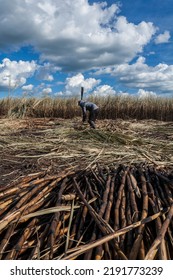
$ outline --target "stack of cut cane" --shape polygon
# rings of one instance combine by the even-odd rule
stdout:
[[[168,260],[173,259],[173,174],[171,169],[156,168],[145,163],[137,165],[101,166],[97,163],[94,167],[84,170],[65,170],[58,174],[51,176],[43,172],[26,176],[0,189],[0,258],[7,260],[22,259],[27,260],[48,259],[123,260],[151,259]]]

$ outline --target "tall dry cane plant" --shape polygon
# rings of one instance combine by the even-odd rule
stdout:
[[[148,98],[140,98],[132,96],[119,96],[121,95],[103,97],[90,95],[92,96],[86,99],[95,103],[99,106],[100,110],[99,117],[97,118],[104,119],[114,119],[118,118],[125,119],[129,119],[133,118],[138,119],[155,119],[163,121],[173,121],[173,98],[162,98],[158,97],[156,98],[152,97]],[[39,98],[16,98],[9,97],[0,100],[0,116],[6,116],[15,118],[34,117],[44,117],[67,118],[71,118],[81,116],[81,110],[77,104],[78,98],[53,98],[49,97]]]

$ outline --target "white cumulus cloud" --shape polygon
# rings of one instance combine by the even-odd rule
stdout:
[[[85,0],[77,0],[73,1],[69,0],[41,0],[37,1],[33,0],[5,0],[7,1],[0,0],[0,50],[15,49],[29,45],[39,52],[42,60],[51,61],[63,70],[80,72],[84,70],[88,70],[94,68],[120,64],[131,61],[136,55],[142,52],[145,45],[149,43],[157,28],[150,22],[143,21],[138,24],[131,23],[124,17],[119,15],[119,7],[116,3],[107,5],[110,2],[96,2],[92,4]],[[47,78],[52,80],[52,77]]]
[[[155,92],[151,91],[147,91],[143,89],[139,89],[137,94],[139,97],[140,98],[145,98],[143,99],[151,97],[154,98],[152,97],[157,97],[157,94]]]
[[[32,91],[34,87],[32,84],[28,84],[30,85],[26,85],[22,87],[22,90],[27,91]]]
[[[112,94],[112,96],[116,94],[116,91],[113,89],[114,88],[108,85],[101,85],[99,86],[93,91],[93,95],[96,95],[102,97],[111,96]]]
[[[145,61],[145,57],[139,57],[137,61],[135,63],[131,64],[126,63],[113,67],[104,68],[97,71],[96,74],[109,74],[116,77],[120,83],[126,87],[136,89],[142,89],[152,91],[160,94],[161,93],[169,93],[173,91],[173,65],[168,65],[164,63],[159,63],[158,65],[154,66],[148,66]]]
[[[46,96],[47,95],[51,94],[52,93],[52,89],[50,88],[44,88],[42,91],[42,95]]]
[[[21,61],[23,60],[15,61],[11,61],[10,59],[6,58],[4,59],[3,59],[1,64],[0,65],[0,91],[10,89],[14,89],[23,85],[26,83],[27,78],[32,77],[35,72],[37,68],[37,65],[35,61]]]
[[[166,31],[162,34],[160,34],[156,37],[155,42],[157,44],[168,43],[171,36],[170,37],[170,32],[168,31]]]
[[[84,87],[84,92],[87,93],[94,89],[101,81],[98,78],[98,80],[94,78],[89,78],[85,79],[83,74],[79,73],[78,74],[66,79],[65,84],[65,95],[79,95],[80,97],[80,91],[81,87]]]

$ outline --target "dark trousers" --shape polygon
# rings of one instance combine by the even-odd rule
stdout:
[[[89,118],[88,122],[90,125],[90,127],[95,129],[96,128],[95,123],[96,120],[98,115],[99,109],[96,109],[89,112]]]

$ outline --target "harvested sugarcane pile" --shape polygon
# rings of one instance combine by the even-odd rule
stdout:
[[[52,176],[42,172],[24,177],[8,186],[1,188],[0,197],[0,258],[8,260],[13,259],[97,259],[116,260],[137,259],[173,259],[173,174],[171,170],[160,169],[146,164],[112,167],[96,165],[86,170],[66,170],[60,174]]]

